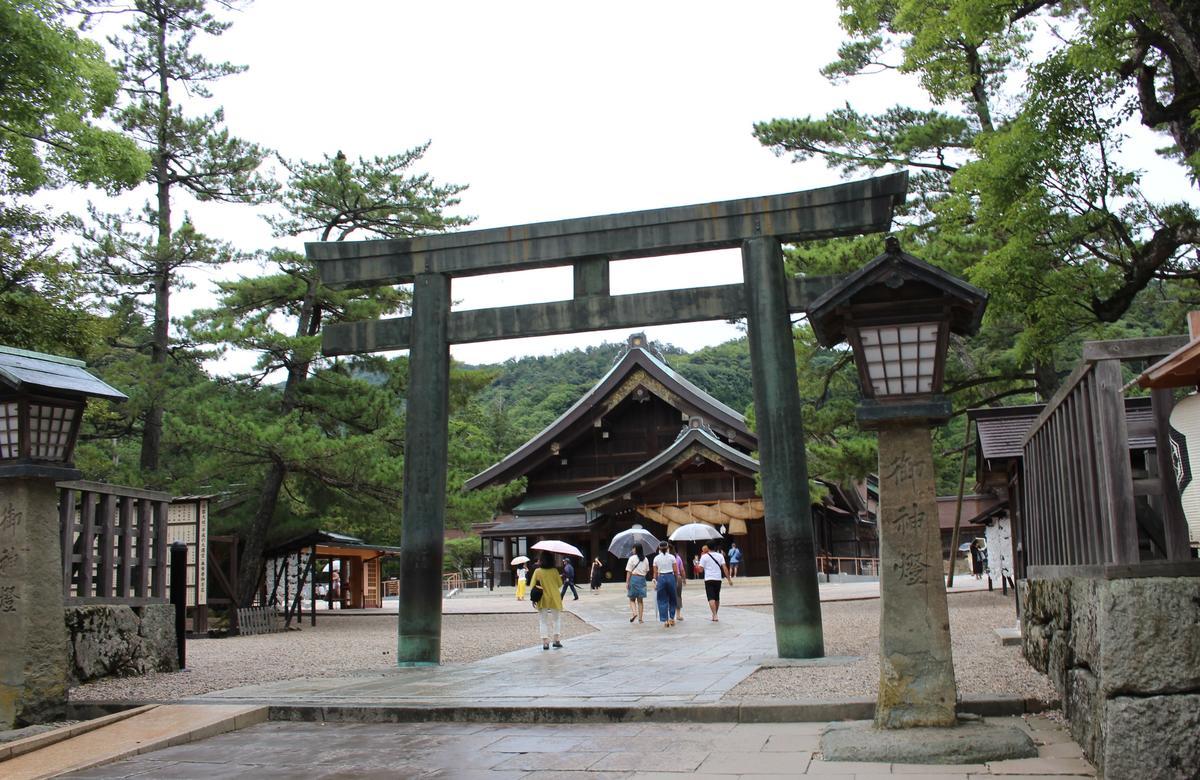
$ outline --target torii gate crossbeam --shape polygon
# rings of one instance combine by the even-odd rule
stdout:
[[[787,280],[784,271],[781,243],[885,231],[890,226],[893,210],[906,197],[906,172],[851,183],[781,195],[395,240],[308,243],[306,249],[326,284],[345,287],[413,282],[412,317],[325,326],[322,349],[327,355],[410,349],[401,554],[398,662],[402,665],[435,664],[440,661],[441,589],[448,435],[449,344],[647,325],[747,317],[758,428],[766,530],[778,651],[781,657],[815,657],[824,655],[803,435],[789,312],[801,311],[828,287],[828,279]],[[609,261],[741,246],[743,261],[743,284],[614,296],[608,292]],[[451,278],[573,264],[575,297],[568,301],[450,313]]]

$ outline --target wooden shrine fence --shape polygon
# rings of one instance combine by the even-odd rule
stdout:
[[[172,496],[166,493],[86,481],[59,482],[59,513],[62,555],[64,603],[69,605],[90,604],[123,604],[132,606],[167,602],[168,533],[167,526],[167,508]]]
[[[1170,390],[1154,390],[1150,399],[1125,399],[1121,360],[1142,360],[1167,354],[1187,341],[1172,337],[1084,343],[1084,362],[1067,378],[1032,425],[1024,441],[1014,541],[1024,548],[1024,570],[1017,577],[1042,578],[1077,576],[1125,577],[1134,576],[1170,576],[1192,569],[1187,533],[1170,456],[1168,421],[1173,402]],[[1143,450],[1145,460],[1135,478],[1131,455],[1127,408],[1149,410],[1147,430],[1137,432],[1143,439],[1152,436],[1153,445]],[[1138,511],[1139,497],[1145,497],[1142,513]]]

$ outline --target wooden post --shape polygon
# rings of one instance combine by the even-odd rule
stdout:
[[[96,595],[106,597],[112,597],[117,595],[113,591],[115,514],[116,494],[108,493],[103,495],[101,502],[100,538],[98,584]]]
[[[1097,361],[1094,366],[1097,405],[1096,414],[1099,444],[1097,455],[1101,472],[1105,475],[1105,492],[1102,498],[1110,533],[1112,564],[1137,564],[1139,557],[1131,468],[1129,461],[1127,428],[1124,409],[1120,360],[1111,359]]]
[[[971,443],[971,429],[972,421],[968,417],[964,439],[964,445],[960,468],[960,484],[957,497],[955,519],[953,527],[951,542],[949,569],[946,584],[947,589],[953,586],[957,558],[965,481],[967,461]]]
[[[446,331],[450,308],[450,276],[427,272],[416,276],[413,293],[412,347],[410,352],[400,566],[399,630],[397,660],[401,666],[438,664],[440,660],[442,596],[441,583],[444,537],[444,518],[447,471],[449,396],[449,350]]]
[[[78,596],[83,597],[93,597],[93,581],[95,565],[95,513],[97,497],[93,492],[83,491],[81,495],[81,514],[80,549],[81,553]]]
[[[765,512],[765,524],[778,654],[783,658],[807,658],[824,656],[824,650],[802,417],[797,384],[792,330],[788,309],[782,251],[778,239],[766,236],[747,240],[742,247],[743,271],[749,327],[749,338]]]

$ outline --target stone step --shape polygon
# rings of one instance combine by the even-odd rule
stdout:
[[[38,748],[17,754],[0,764],[0,775],[7,780],[38,780],[104,765],[126,758],[240,729],[267,720],[268,707],[253,705],[199,705],[177,704],[150,707],[137,714],[79,733],[82,723],[65,729],[76,729],[76,734],[62,739],[47,739],[58,732],[50,732],[29,739],[46,739],[46,744]],[[6,747],[20,749],[16,742]]]
[[[998,628],[994,629],[995,633],[1000,641],[1001,646],[1021,646],[1021,634],[1019,628],[1015,627],[1013,628]]]

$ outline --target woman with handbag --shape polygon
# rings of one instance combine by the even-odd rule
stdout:
[[[647,593],[646,578],[649,571],[650,563],[643,553],[642,546],[635,543],[632,548],[632,554],[628,560],[626,568],[627,596],[629,600],[631,612],[630,623],[636,622],[643,623],[644,601]]]
[[[540,633],[544,650],[563,647],[560,640],[563,604],[561,596],[562,580],[555,564],[553,553],[542,551],[538,567],[533,573],[530,582],[530,600],[538,611]],[[552,646],[550,640],[553,636]]]

